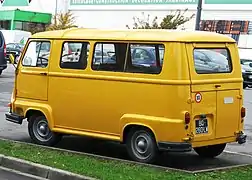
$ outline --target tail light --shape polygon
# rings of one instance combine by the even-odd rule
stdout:
[[[68,48],[68,53],[69,55],[72,54],[72,51],[70,47],[68,47],[69,49]]]
[[[6,44],[4,42],[4,55],[6,58],[7,53]]]
[[[190,122],[190,114],[191,113],[187,112],[185,114],[185,124],[189,124]]]
[[[10,103],[8,104],[9,110],[9,112],[12,113],[12,103]]]
[[[241,116],[243,119],[246,115],[246,110],[243,106],[241,109]]]

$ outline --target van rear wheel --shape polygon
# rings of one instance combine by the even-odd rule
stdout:
[[[48,121],[46,120],[45,116],[38,115],[34,115],[29,118],[28,129],[29,134],[31,138],[36,144],[48,146],[53,146],[55,145],[61,140],[62,136],[58,134],[51,131],[48,125]]]
[[[220,144],[216,145],[213,145],[201,147],[194,148],[195,152],[200,156],[206,158],[213,158],[220,155],[224,150],[226,146],[226,144]]]
[[[127,136],[126,143],[128,153],[132,160],[143,163],[150,163],[154,162],[157,155],[158,151],[155,138],[152,132],[149,130],[145,128],[132,128],[128,134]]]

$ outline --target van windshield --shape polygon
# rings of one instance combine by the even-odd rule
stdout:
[[[230,73],[232,70],[231,59],[229,55],[229,53],[227,49],[194,49],[194,59],[195,69],[198,74],[203,74],[222,73]]]

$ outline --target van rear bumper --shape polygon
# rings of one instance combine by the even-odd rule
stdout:
[[[6,120],[14,123],[19,124],[21,125],[23,121],[24,117],[14,113],[6,113],[5,116],[6,116]]]
[[[186,143],[182,142],[181,143],[167,142],[158,142],[158,149],[161,151],[179,152],[190,152],[192,149],[192,145],[190,143]]]

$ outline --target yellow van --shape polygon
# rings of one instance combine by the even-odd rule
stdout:
[[[187,152],[193,149],[202,157],[216,157],[223,152],[227,143],[236,142],[241,144],[246,142],[246,136],[243,131],[245,112],[243,104],[242,72],[236,42],[231,38],[217,33],[158,30],[116,30],[82,29],[63,30],[37,33],[28,40],[16,69],[15,84],[10,105],[10,112],[6,114],[6,120],[16,123],[21,124],[24,119],[28,120],[28,130],[31,138],[35,143],[52,146],[59,142],[62,136],[68,134],[86,136],[116,141],[126,145],[130,157],[136,161],[148,163],[153,162],[160,151]]]

